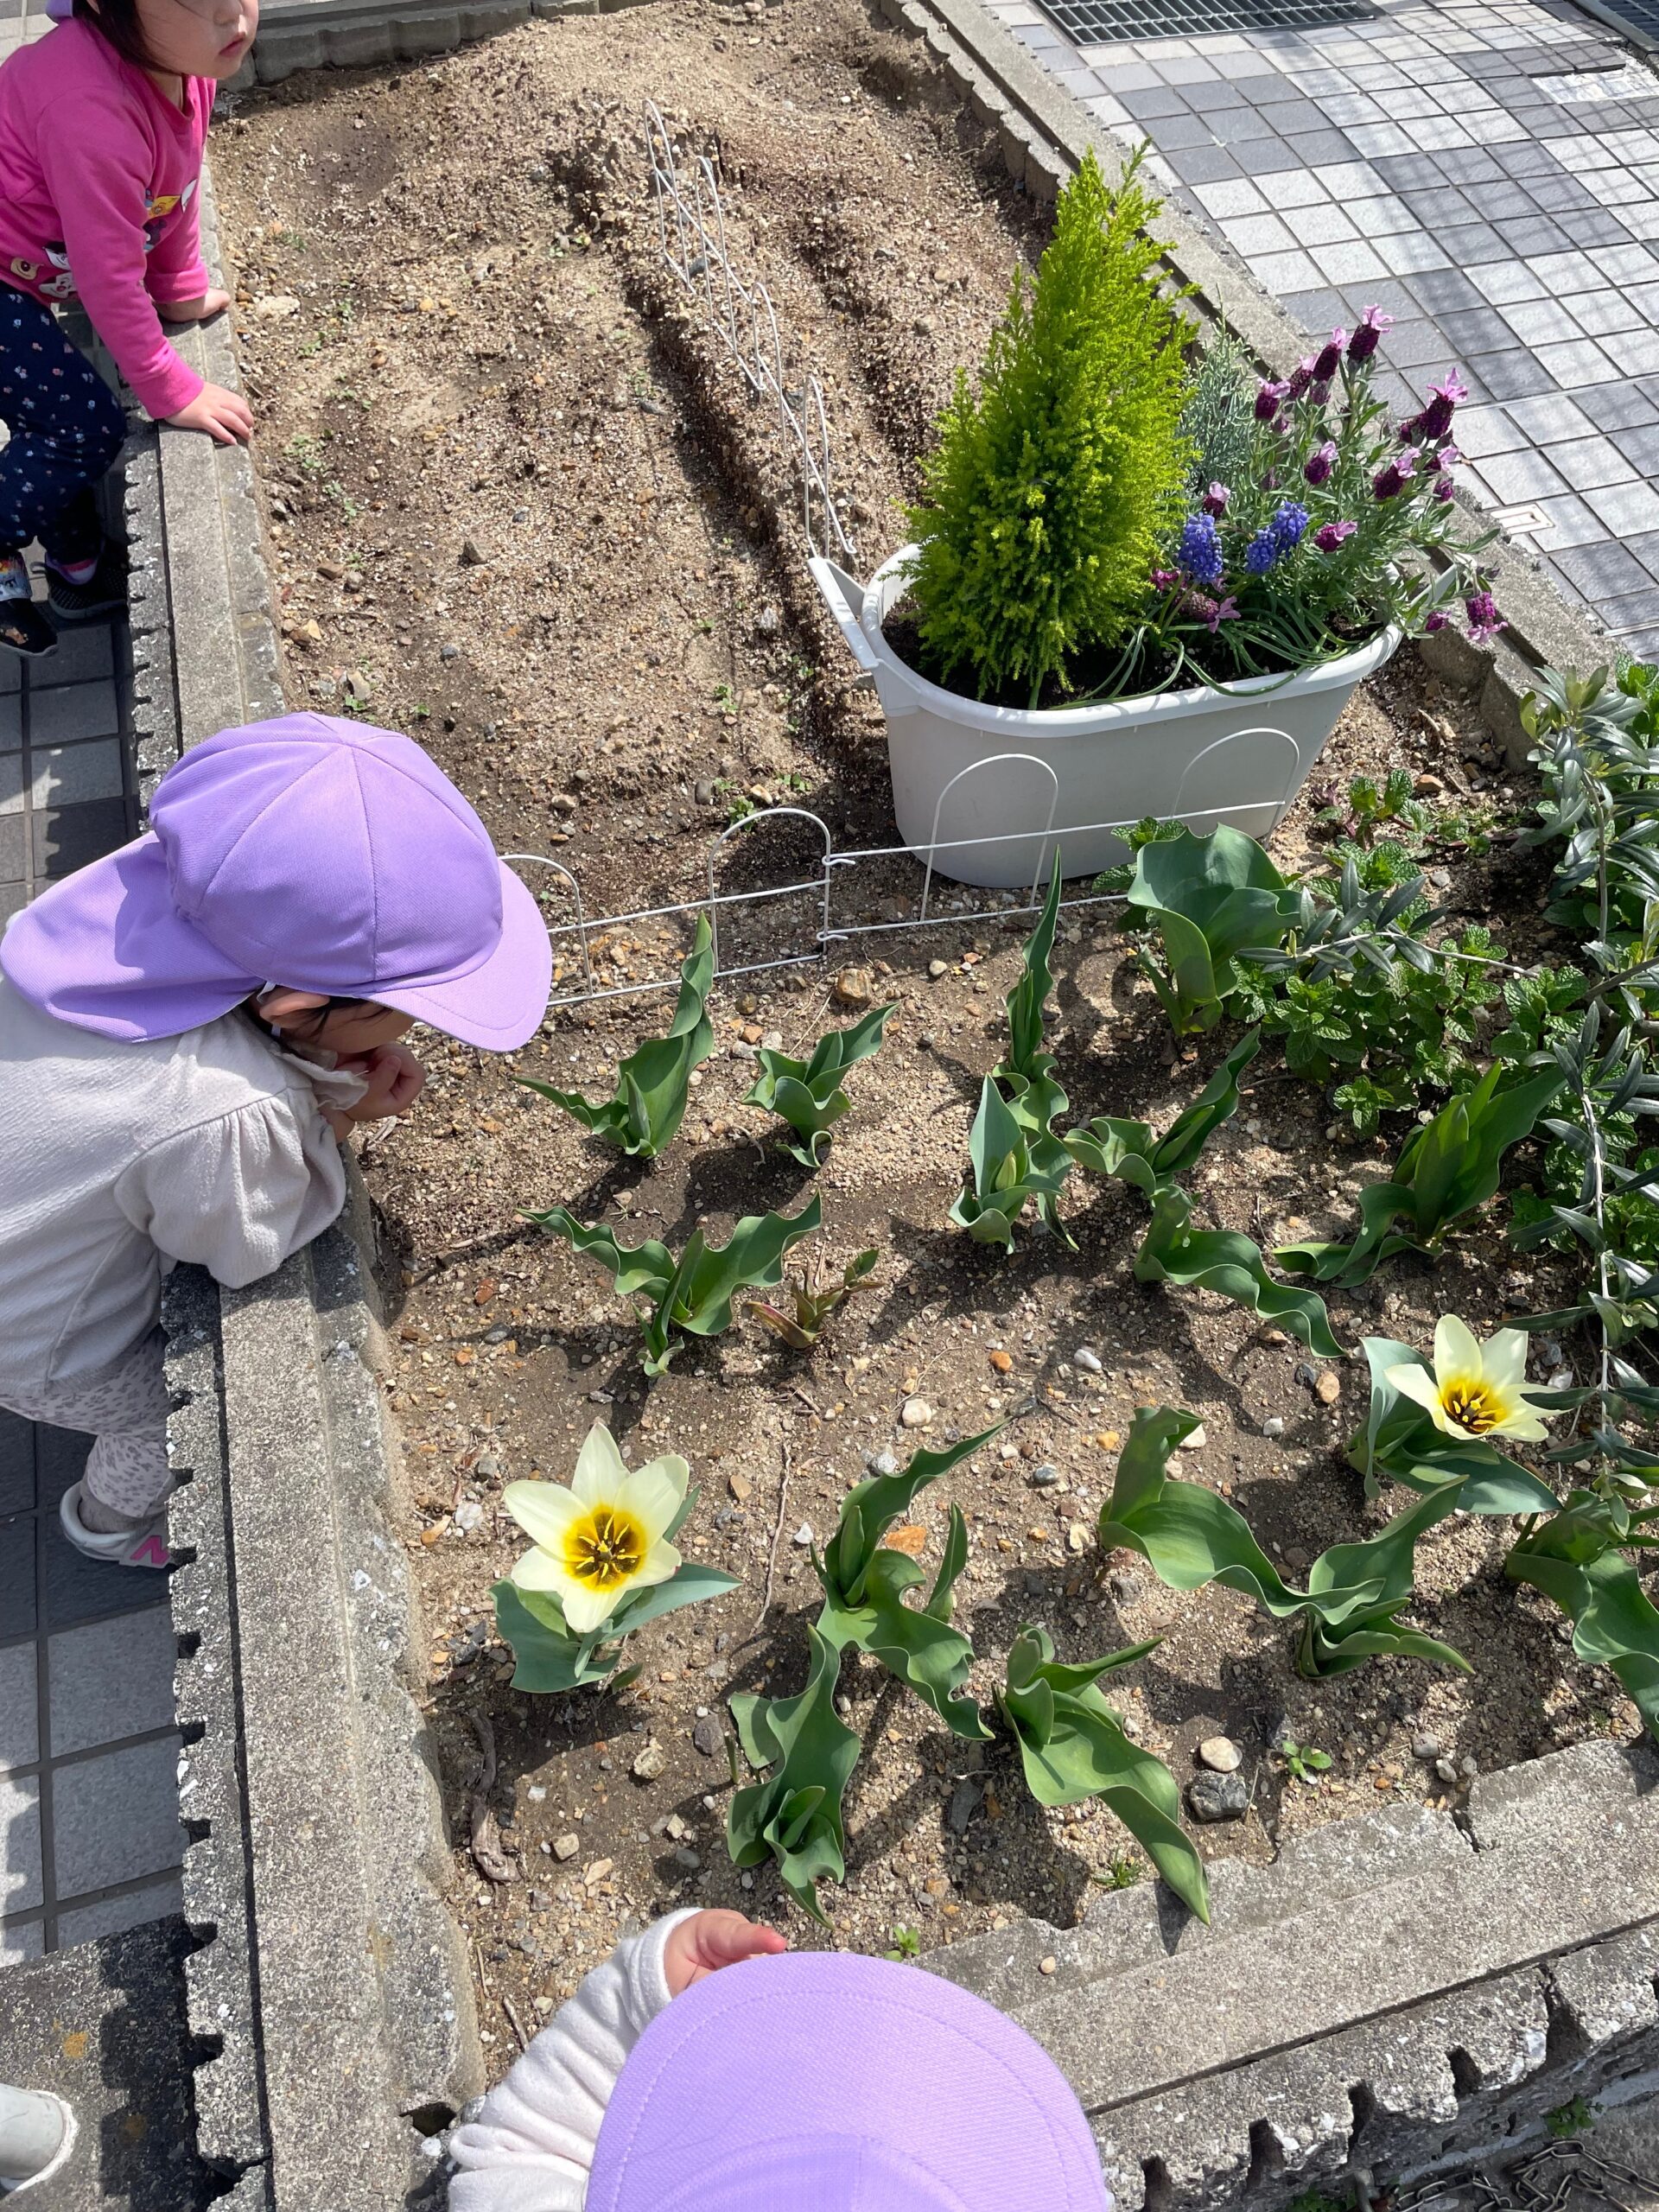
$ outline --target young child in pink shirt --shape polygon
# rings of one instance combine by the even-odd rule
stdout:
[[[77,295],[137,398],[151,416],[231,442],[251,435],[252,415],[242,397],[198,378],[168,343],[162,323],[202,320],[228,305],[227,294],[211,288],[200,255],[197,192],[214,86],[240,67],[257,24],[257,0],[48,0],[49,12],[69,18],[0,65],[0,413],[10,438],[0,457],[0,645],[29,655],[53,650],[54,626],[32,600],[22,549],[36,537],[45,550],[49,607],[60,620],[82,620],[124,603],[124,577],[99,526],[92,488],[115,460],[126,430],[120,403],[57,325],[52,307]]]

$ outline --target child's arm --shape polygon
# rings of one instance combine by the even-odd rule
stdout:
[[[609,1959],[594,1969],[485,2101],[478,2118],[454,2130],[448,2148],[458,2171],[449,2183],[449,2212],[577,2212],[582,2203],[603,2113],[624,2062],[646,2025],[671,1999],[664,1961],[671,1936],[696,1913],[684,1910],[660,1919],[642,1935],[624,1941]]]
[[[211,280],[201,255],[200,239],[200,179],[195,190],[162,229],[146,257],[145,286],[149,297],[163,312],[174,306],[198,306],[209,296]],[[207,111],[211,111],[213,87],[195,81],[190,87],[193,104],[205,97]]]
[[[314,1098],[289,1093],[264,1099],[179,1132],[152,1146],[128,1167],[115,1185],[115,1201],[128,1219],[170,1260],[203,1264],[222,1284],[238,1288],[270,1273],[337,1217],[346,1200],[345,1171],[338,1144]]]
[[[168,345],[146,284],[145,222],[151,154],[143,130],[120,101],[90,100],[79,92],[57,102],[41,116],[37,144],[43,176],[63,226],[65,251],[80,300],[131,389],[152,418],[164,420],[189,406],[204,391],[203,381]]]

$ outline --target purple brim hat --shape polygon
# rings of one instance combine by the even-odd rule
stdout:
[[[1026,2032],[982,1999],[922,1969],[850,1955],[798,1954],[751,1960],[721,1970],[684,1992],[652,2021],[626,2060],[602,2120],[586,2200],[587,2212],[1107,2212],[1111,2204],[1090,2128],[1075,2095],[1052,2059]]]
[[[130,1042],[176,1035],[218,1018],[269,982],[323,995],[372,998],[484,1049],[513,1050],[533,1034],[547,1008],[551,944],[534,897],[498,856],[473,808],[420,747],[403,735],[317,715],[298,715],[223,733],[189,751],[156,787],[149,834],[51,887],[15,918],[0,944],[0,965],[24,995],[64,1021]]]

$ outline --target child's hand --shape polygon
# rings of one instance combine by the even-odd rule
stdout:
[[[181,323],[207,321],[230,306],[230,296],[225,289],[213,288],[194,298],[158,304],[157,314],[164,322]]]
[[[387,1044],[365,1053],[341,1056],[335,1065],[362,1077],[368,1086],[363,1096],[344,1111],[349,1122],[355,1123],[401,1116],[412,1106],[425,1084],[425,1070],[415,1054],[399,1044]]]
[[[189,405],[164,419],[174,427],[204,431],[219,443],[248,442],[253,433],[253,417],[247,400],[240,395],[208,382]]]
[[[664,1956],[664,1974],[671,1997],[721,1968],[752,1957],[780,1954],[787,1949],[786,1939],[778,1929],[752,1923],[740,1912],[728,1910],[701,1910],[676,1927],[668,1938]]]

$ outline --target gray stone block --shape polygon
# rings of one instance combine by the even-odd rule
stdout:
[[[1659,1928],[1649,1926],[1551,1961],[1548,1977],[1556,2005],[1558,2034],[1571,2038],[1578,2056],[1592,2062],[1599,2077],[1638,2071],[1659,2064]]]

